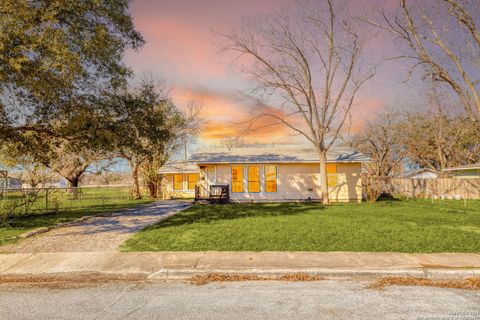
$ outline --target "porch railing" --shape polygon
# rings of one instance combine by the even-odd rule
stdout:
[[[209,188],[202,186],[196,186],[195,191],[195,200],[209,200],[210,202],[227,203],[229,202],[229,185],[210,185]]]

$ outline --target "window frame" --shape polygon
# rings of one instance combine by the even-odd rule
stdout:
[[[184,178],[184,174],[182,173],[173,173],[172,176],[172,190],[175,191],[184,191],[184,183],[185,179]],[[175,176],[181,176],[182,178],[181,183],[182,187],[181,189],[177,189],[176,186]]]
[[[187,189],[184,191],[194,191],[196,186],[200,180],[200,177],[198,173],[188,173],[186,174],[187,178],[186,180],[187,184]],[[193,188],[190,188],[190,177],[191,175],[195,175],[196,176],[196,180],[193,186]]]
[[[250,193],[261,193],[262,191],[262,182],[261,165],[253,164],[251,164],[246,166],[247,168],[247,192]],[[258,182],[258,191],[250,191],[250,167],[258,167],[258,181],[253,181],[252,179],[252,182]]]
[[[326,167],[327,175],[327,187],[330,188],[335,188],[339,185],[338,182],[338,167],[339,167],[337,163],[327,163],[327,169]],[[329,164],[331,167],[332,165],[335,166],[335,173],[328,173],[328,168]],[[334,177],[335,179],[335,183],[334,185],[330,185],[329,183],[329,179],[330,177]]]
[[[230,165],[230,181],[231,185],[230,190],[232,193],[245,193],[245,176],[244,171],[245,169],[245,165],[239,164],[233,164],[235,165]],[[233,181],[233,167],[240,168],[241,175],[241,181],[237,181]],[[241,182],[242,190],[243,191],[234,191],[234,190],[233,186],[234,182],[239,183]]]
[[[264,165],[264,192],[267,193],[277,193],[278,191],[278,165],[276,164],[268,164]],[[275,167],[275,191],[267,191],[267,167],[270,166]]]

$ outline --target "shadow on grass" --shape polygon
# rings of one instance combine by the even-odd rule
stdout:
[[[325,208],[323,205],[314,203],[280,203],[260,204],[235,204],[213,205],[196,205],[171,217],[145,229],[149,230],[195,223],[209,223],[221,220],[229,220],[256,217],[262,217],[285,216],[296,215],[304,213],[313,209],[322,210]]]
[[[140,206],[150,202],[139,202],[137,203],[123,203],[99,205],[90,206],[85,208],[75,208],[66,210],[62,210],[58,212],[44,213],[36,213],[11,217],[6,224],[0,227],[14,229],[29,229],[48,226],[55,224],[74,220],[84,216],[89,216],[98,214],[107,213],[118,210],[129,209]]]

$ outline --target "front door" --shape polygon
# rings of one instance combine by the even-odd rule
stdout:
[[[208,186],[217,184],[216,183],[216,167],[212,165],[208,165],[210,166],[206,166],[205,173],[206,181]]]

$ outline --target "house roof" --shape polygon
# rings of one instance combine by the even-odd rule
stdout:
[[[475,163],[477,164],[470,164],[456,167],[448,168],[444,169],[444,171],[452,171],[469,170],[480,170],[480,163]]]
[[[189,161],[173,161],[166,163],[161,169],[160,167],[159,173],[163,174],[174,173],[199,173],[199,169],[197,165],[193,162]]]
[[[409,171],[404,173],[403,175],[400,175],[400,177],[410,177],[424,173],[428,173],[437,174],[437,171],[427,168],[421,168],[421,169]]]
[[[312,148],[300,147],[285,147],[256,148],[233,148],[229,149],[221,148],[200,150],[192,155],[190,160],[199,164],[232,163],[315,163],[319,161],[318,153]],[[327,154],[327,162],[367,162],[371,159],[365,155],[348,148],[336,148],[330,150]]]

